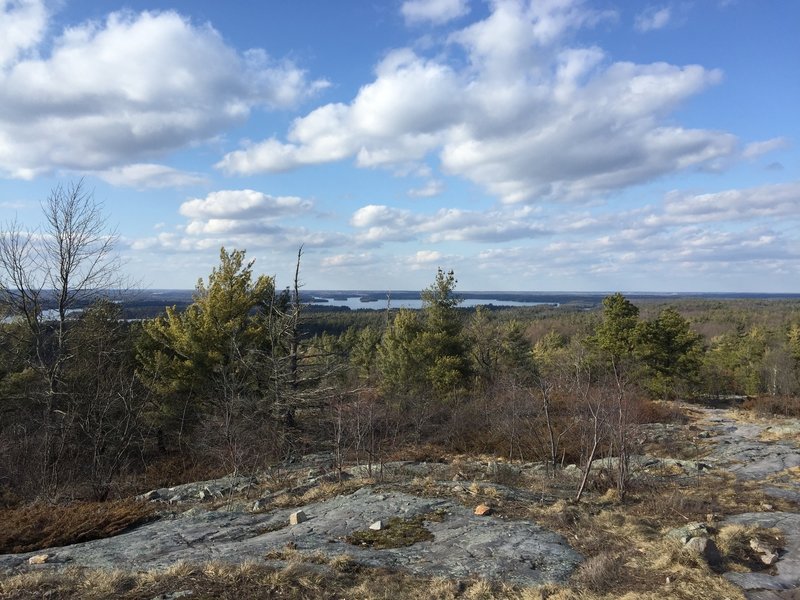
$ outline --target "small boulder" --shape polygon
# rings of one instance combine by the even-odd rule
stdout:
[[[369,526],[369,529],[375,531],[379,531],[384,529],[384,525],[382,521],[378,520],[373,523]]]
[[[147,501],[154,501],[160,499],[161,497],[158,491],[159,490],[151,490],[142,496],[143,499]]]
[[[474,514],[478,516],[487,516],[492,514],[492,508],[487,505],[482,503],[477,506],[474,511]]]
[[[762,563],[768,566],[775,564],[779,557],[776,549],[768,544],[764,543],[757,539],[754,538],[749,541],[750,546],[759,556]]]
[[[707,536],[709,532],[706,524],[701,522],[696,522],[671,530],[666,534],[668,538],[679,539],[681,543],[685,544],[694,538]]]
[[[52,556],[48,554],[41,554],[32,556],[28,559],[28,564],[33,565],[38,565],[47,563]]]
[[[718,564],[721,559],[718,549],[714,541],[706,537],[692,537],[684,546],[684,548],[689,551],[702,557],[710,565]]]
[[[300,510],[290,514],[289,520],[291,525],[296,525],[301,523],[307,521],[308,518],[304,511]]]

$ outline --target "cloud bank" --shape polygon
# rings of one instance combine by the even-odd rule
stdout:
[[[87,22],[66,29],[52,39],[45,39],[48,18],[44,3],[36,0],[6,1],[0,4],[0,173],[17,178],[31,178],[55,169],[101,170],[138,163],[147,163],[174,150],[209,139],[246,119],[255,107],[274,109],[292,107],[327,83],[309,80],[306,73],[289,61],[272,59],[261,49],[240,53],[228,45],[211,25],[194,23],[175,12],[113,12],[102,21]],[[131,173],[110,171],[111,180],[129,178]]]

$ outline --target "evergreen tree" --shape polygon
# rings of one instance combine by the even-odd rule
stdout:
[[[469,371],[469,365],[466,344],[462,333],[463,325],[457,310],[460,299],[453,294],[457,281],[452,271],[446,272],[439,268],[434,284],[422,291],[423,310],[419,313],[407,310],[401,310],[387,329],[378,351],[378,367],[382,377],[382,388],[386,392],[402,396],[413,394],[443,399],[457,395],[465,387]]]
[[[646,385],[654,395],[664,398],[675,397],[679,387],[694,383],[699,370],[702,347],[700,335],[692,331],[688,322],[672,306],[660,311],[656,319],[646,322],[640,323],[637,329],[637,353],[642,361],[648,375]]]

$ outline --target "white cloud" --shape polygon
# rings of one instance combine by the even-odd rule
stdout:
[[[668,7],[657,8],[659,7],[649,7],[636,16],[634,24],[635,29],[640,32],[646,32],[661,29],[667,26],[671,19],[671,9]]]
[[[669,117],[682,102],[721,80],[721,72],[694,65],[611,63],[600,48],[571,48],[563,41],[566,33],[615,15],[591,10],[576,0],[524,1],[498,0],[492,3],[490,16],[449,36],[447,48],[464,51],[468,60],[451,62],[441,53],[429,59],[407,48],[392,51],[376,67],[374,81],[362,87],[350,103],[327,104],[294,121],[284,141],[274,137],[227,154],[216,166],[231,174],[272,172],[352,158],[359,167],[403,167],[437,153],[443,172],[471,180],[506,202],[580,197],[636,185],[679,170],[715,167],[736,152],[737,138],[724,132],[683,128]]]
[[[146,163],[144,164],[134,164],[117,167],[93,173],[103,180],[115,186],[132,187],[141,189],[154,188],[181,187],[206,184],[209,180],[203,174],[182,171],[163,165]]]
[[[0,0],[0,69],[15,61],[19,55],[35,47],[41,40],[45,32],[47,21],[47,13],[44,3],[40,0]]]
[[[0,171],[15,177],[29,178],[52,169],[99,170],[144,161],[175,149],[211,138],[246,118],[253,107],[281,108],[291,106],[326,84],[322,81],[309,81],[305,73],[290,62],[271,60],[262,49],[239,54],[209,25],[196,25],[177,13],[169,12],[111,13],[103,22],[88,22],[64,30],[57,38],[45,40],[33,25],[27,27],[30,52],[21,55],[22,41],[11,42],[12,50],[4,49],[7,64],[0,71]]]
[[[196,198],[184,202],[179,209],[180,214],[193,219],[234,219],[238,220],[269,219],[285,216],[294,216],[312,209],[312,203],[299,197],[289,196],[274,197],[257,191],[246,189],[244,190],[225,190],[213,192],[203,199]]]
[[[644,223],[652,227],[661,227],[666,225],[689,224],[708,222],[734,221],[743,223],[763,218],[797,217],[800,213],[800,182],[767,185],[750,188],[725,190],[720,192],[694,195],[674,192],[665,197],[663,212],[653,214],[645,218]]]
[[[507,209],[484,211],[470,211],[458,209],[443,208],[431,214],[418,213],[381,205],[369,205],[356,210],[351,219],[351,224],[362,231],[356,234],[356,240],[365,244],[380,244],[384,242],[420,239],[428,243],[454,242],[458,241],[479,242],[492,242],[536,238],[552,233],[534,219],[529,211],[518,211]]]
[[[413,264],[422,264],[427,265],[431,263],[435,263],[442,260],[443,256],[442,252],[431,250],[419,250],[414,255],[409,258],[409,262]]]
[[[289,252],[301,246],[311,249],[336,247],[351,243],[351,239],[342,233],[318,230],[291,223],[299,217],[307,217],[313,209],[313,202],[295,196],[274,196],[253,190],[222,190],[209,193],[205,198],[192,198],[182,203],[178,212],[188,220],[171,232],[161,231],[154,236],[128,241],[128,246],[134,250],[170,253],[202,251],[221,247]]]
[[[424,186],[417,188],[413,188],[408,191],[408,195],[412,197],[423,198],[438,196],[444,191],[444,183],[440,180],[431,179]]]
[[[341,254],[325,257],[321,260],[320,265],[326,268],[349,268],[369,265],[373,264],[375,259],[371,253],[362,253],[354,254]]]
[[[767,140],[751,143],[746,146],[742,153],[743,157],[750,159],[756,158],[763,155],[774,151],[788,148],[790,144],[786,138],[780,137]]]
[[[467,14],[470,8],[467,0],[405,0],[401,6],[401,12],[407,24],[430,23],[436,25],[440,25]]]

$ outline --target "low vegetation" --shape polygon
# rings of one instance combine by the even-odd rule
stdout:
[[[410,518],[391,517],[379,530],[368,529],[355,531],[346,537],[346,541],[352,545],[369,547],[377,550],[410,546],[416,543],[434,539],[433,535],[425,526],[426,517],[422,515]]]
[[[153,506],[143,502],[126,500],[111,502],[80,502],[61,505],[51,505],[43,503],[28,504],[20,507],[0,509],[0,554],[25,552],[72,544],[114,536],[132,527],[153,519],[155,511]]]

